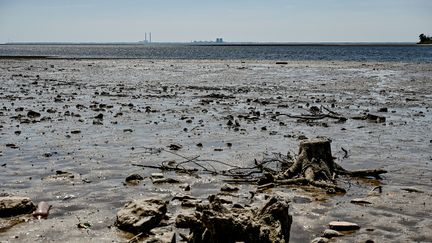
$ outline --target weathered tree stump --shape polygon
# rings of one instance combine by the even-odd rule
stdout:
[[[337,186],[335,180],[336,176],[341,175],[346,175],[354,177],[371,177],[379,178],[379,175],[387,171],[379,169],[373,170],[347,171],[334,161],[331,150],[331,140],[327,138],[315,138],[313,139],[303,140],[300,144],[298,157],[291,166],[285,171],[282,174],[276,182],[279,184],[283,184],[287,185],[291,184],[304,185],[310,185],[322,188],[336,192],[346,192],[345,189]]]
[[[284,177],[291,178],[298,175],[302,175],[305,178],[310,181],[321,180],[328,181],[332,181],[334,173],[334,163],[331,151],[330,140],[325,138],[317,138],[313,139],[305,140],[300,143],[299,156],[293,165],[289,169],[284,172]]]

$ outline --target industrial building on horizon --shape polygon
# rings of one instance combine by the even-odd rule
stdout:
[[[152,43],[152,34],[150,31],[149,33],[145,32],[145,37],[143,41],[140,41],[140,43],[146,43],[144,44],[151,43]]]
[[[221,37],[217,38],[216,39],[215,41],[197,40],[192,41],[192,43],[205,43],[203,44],[214,43],[220,44],[224,43],[224,42],[223,38],[219,38]]]

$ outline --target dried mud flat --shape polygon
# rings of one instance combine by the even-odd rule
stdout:
[[[30,197],[36,203],[44,200],[53,206],[47,220],[35,220],[24,217],[17,219],[0,219],[0,241],[5,242],[38,242],[56,241],[79,242],[124,242],[133,237],[115,228],[116,213],[130,200],[153,197],[169,200],[183,194],[203,201],[211,194],[219,193],[226,177],[202,173],[194,175],[164,172],[164,176],[181,183],[152,184],[151,174],[161,171],[134,165],[154,166],[184,161],[182,157],[206,159],[205,167],[223,171],[227,166],[214,161],[245,167],[274,153],[296,153],[301,139],[322,136],[331,138],[333,154],[339,164],[348,169],[384,168],[388,171],[381,181],[369,179],[355,180],[339,177],[338,185],[348,189],[345,195],[329,195],[322,191],[308,187],[281,186],[257,193],[252,201],[250,191],[256,191],[256,186],[249,184],[234,185],[240,190],[221,195],[228,200],[242,205],[262,202],[266,196],[278,195],[290,200],[290,211],[292,215],[291,242],[309,241],[320,235],[331,220],[344,220],[357,223],[361,229],[331,241],[336,242],[393,242],[432,241],[431,187],[432,183],[432,115],[432,65],[411,63],[309,62],[289,62],[285,64],[252,61],[158,60],[70,60],[60,59],[38,60],[0,59],[0,182],[2,194]],[[299,115],[310,112],[311,107],[331,110],[349,119],[343,122],[329,118],[310,121],[279,114]],[[175,230],[172,221],[178,213],[190,210],[175,199],[169,203],[166,230]],[[144,179],[136,185],[125,184],[125,177],[139,173]],[[385,117],[385,121],[373,122],[353,118],[373,114]],[[382,185],[382,193],[370,192],[377,185]],[[350,202],[355,198],[365,199],[361,205]]]

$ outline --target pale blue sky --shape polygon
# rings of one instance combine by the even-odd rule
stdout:
[[[214,1],[192,0],[27,0],[0,0],[0,43],[11,41],[46,41],[99,42],[136,41],[144,39],[144,32],[152,32],[154,41],[173,41],[212,40],[219,36],[228,41],[291,42],[415,42],[420,33],[432,34],[432,0],[359,0],[355,1],[345,0],[224,0]]]

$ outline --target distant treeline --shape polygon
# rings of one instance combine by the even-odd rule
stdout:
[[[418,44],[432,44],[432,38],[431,36],[427,36],[424,34],[420,34],[419,36],[420,42],[419,40]]]

